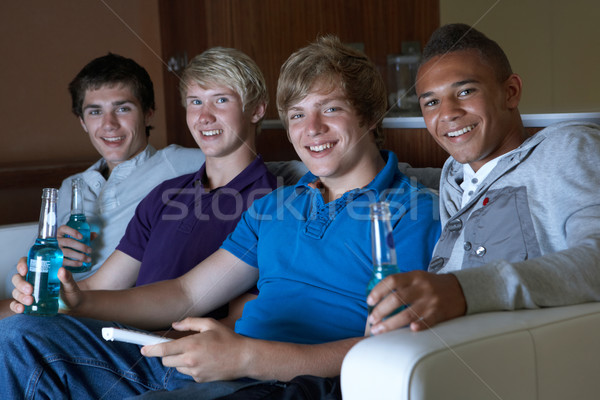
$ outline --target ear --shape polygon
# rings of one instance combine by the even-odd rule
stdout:
[[[251,122],[254,124],[258,123],[264,116],[265,114],[267,105],[263,102],[260,102],[255,108],[253,114],[251,118]]]
[[[88,133],[88,130],[86,125],[84,121],[80,116],[79,119],[79,120],[82,127],[85,132]]]
[[[150,109],[145,113],[144,120],[145,124],[145,128],[146,127],[150,125],[151,125],[150,122],[154,114],[154,110]]]
[[[522,92],[522,80],[519,75],[515,74],[511,74],[505,82],[506,104],[507,108],[512,110],[517,108],[519,104]]]

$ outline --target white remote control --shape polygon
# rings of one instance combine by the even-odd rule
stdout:
[[[104,327],[102,330],[102,337],[108,341],[114,341],[114,340],[123,342],[136,344],[144,346],[145,345],[149,345],[171,341],[172,339],[155,335],[148,333],[140,332],[126,329],[110,327]]]

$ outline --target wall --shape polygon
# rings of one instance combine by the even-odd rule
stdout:
[[[514,72],[520,74],[524,82],[524,92],[520,108],[521,113],[572,112],[597,112],[600,108],[600,77],[598,73],[600,62],[600,3],[596,0],[543,0],[440,0],[441,23],[462,22],[472,25],[499,43],[510,59]]]
[[[160,114],[164,106],[160,52],[160,34],[158,22],[158,6],[156,0],[52,0],[29,0],[25,1],[0,1],[0,50],[3,60],[0,66],[0,108],[2,112],[2,130],[3,144],[0,148],[0,168],[20,164],[36,165],[57,162],[94,160],[98,158],[77,120],[70,112],[70,98],[66,86],[86,62],[109,51],[131,57],[147,68],[155,84],[158,114],[153,123],[157,128],[151,136],[152,142],[161,148],[166,143],[164,116]]]

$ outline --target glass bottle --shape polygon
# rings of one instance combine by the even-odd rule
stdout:
[[[42,196],[42,203],[39,223],[38,236],[34,244],[30,249],[28,255],[28,271],[26,279],[33,287],[34,303],[29,306],[25,306],[25,314],[41,315],[48,316],[57,314],[60,285],[57,273],[63,262],[63,254],[59,247],[56,237],[57,230],[56,211],[56,203],[58,195],[58,190],[53,188],[44,188]]]
[[[78,178],[72,181],[71,208],[70,217],[66,225],[78,231],[84,237],[80,240],[76,239],[80,242],[90,247],[90,226],[86,219],[83,206],[82,183],[82,179]],[[90,270],[91,266],[91,262],[84,262],[81,267],[67,266],[64,267],[74,273],[86,272]],[[70,237],[67,234],[66,237]]]
[[[367,287],[367,296],[376,285],[386,277],[393,274],[399,273],[392,229],[390,220],[391,216],[388,202],[375,202],[370,205],[371,232],[373,272]],[[393,312],[391,315],[395,314],[401,311],[406,306],[402,306]],[[369,306],[369,315],[373,307]]]

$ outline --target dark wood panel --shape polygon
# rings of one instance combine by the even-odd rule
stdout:
[[[394,151],[398,157],[399,161],[408,163],[414,167],[437,167],[441,168],[448,157],[448,153],[438,145],[426,129],[387,129],[383,148]]]
[[[400,53],[402,41],[418,41],[423,46],[431,34],[439,25],[439,0],[211,0],[181,1],[159,0],[163,56],[166,60],[173,55],[186,52],[190,58],[212,46],[235,47],[245,52],[255,60],[264,73],[271,99],[267,112],[267,119],[277,119],[275,100],[276,85],[280,67],[292,52],[314,40],[318,35],[330,33],[338,35],[342,41],[349,43],[362,43],[366,54],[371,57],[384,75],[387,55]],[[176,75],[164,69],[168,142],[190,146],[196,146],[187,131],[184,114],[176,87],[178,81]],[[271,145],[263,139],[259,140],[264,148]],[[272,143],[275,151],[280,142]]]
[[[87,169],[92,162],[85,163],[76,163],[65,165],[35,166],[22,166],[6,168],[0,168],[0,225],[38,220],[41,201],[42,188],[51,187],[59,188],[64,178]]]

